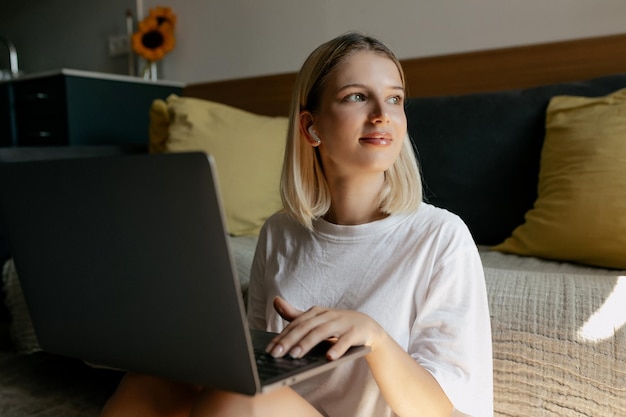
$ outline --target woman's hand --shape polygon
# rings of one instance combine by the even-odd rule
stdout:
[[[334,339],[335,343],[327,353],[328,359],[333,360],[339,358],[352,346],[365,345],[369,346],[374,350],[377,343],[386,336],[384,329],[370,317],[362,313],[354,311],[313,307],[304,312],[296,309],[281,297],[275,297],[274,306],[277,312],[286,320],[290,322],[280,334],[274,338],[267,347],[266,351],[275,357],[281,357],[287,354],[296,358],[302,357],[317,344],[326,339]]]
[[[288,354],[294,357],[301,357],[321,341],[332,338],[337,341],[327,353],[327,357],[332,360],[339,358],[352,346],[367,345],[371,347],[371,352],[365,357],[374,378],[387,402],[398,416],[450,416],[452,412],[452,405],[444,392],[431,373],[422,367],[399,345],[388,335],[380,325],[367,315],[353,311],[313,307],[305,312],[296,309],[281,297],[275,297],[274,304],[276,311],[286,320],[290,322],[281,333],[272,340],[266,350],[277,358]]]

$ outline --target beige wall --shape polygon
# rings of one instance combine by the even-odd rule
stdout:
[[[11,38],[19,50],[21,67],[29,74],[65,68],[113,73],[127,73],[127,57],[109,57],[107,50],[107,37],[124,33],[124,10],[139,7],[145,12],[156,5],[170,5],[178,15],[177,47],[160,65],[163,78],[190,83],[296,71],[310,51],[321,42],[349,30],[359,30],[378,37],[390,46],[400,58],[418,57],[621,33],[626,33],[626,0],[244,0],[0,0],[0,34]],[[0,46],[0,68],[7,66],[8,54]]]
[[[626,0],[314,0],[168,0],[178,15],[177,35],[178,45],[162,64],[162,72],[166,78],[181,80],[189,83],[275,73],[296,71],[310,51],[321,42],[349,30],[358,30],[374,35],[388,44],[400,58],[417,57],[605,35],[626,32]],[[166,2],[162,0],[136,0],[146,9]]]

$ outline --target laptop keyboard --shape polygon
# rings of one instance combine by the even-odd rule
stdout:
[[[313,357],[292,358],[288,355],[280,358],[275,358],[265,351],[258,349],[254,349],[255,358],[260,379],[263,380],[267,380],[287,373],[308,365],[319,360],[319,358]]]

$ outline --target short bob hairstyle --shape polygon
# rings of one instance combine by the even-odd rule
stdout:
[[[389,58],[396,64],[402,81],[402,85],[406,90],[404,74],[400,63],[391,50],[379,41],[371,37],[356,33],[347,33],[329,41],[316,48],[305,61],[297,76],[291,103],[288,132],[281,181],[281,197],[285,209],[291,216],[308,229],[312,229],[313,221],[323,216],[328,212],[331,202],[330,192],[320,160],[317,147],[311,146],[300,126],[300,113],[306,110],[314,114],[319,109],[320,101],[327,80],[346,58],[359,51],[370,51]],[[388,214],[411,212],[417,210],[422,200],[421,180],[415,154],[407,132],[401,152],[395,162],[385,173],[384,185],[380,195],[380,207],[382,212]]]

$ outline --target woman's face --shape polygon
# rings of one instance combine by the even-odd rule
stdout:
[[[398,69],[392,60],[383,55],[367,51],[361,51],[347,57],[328,79],[323,90],[318,111],[311,115],[313,126],[321,140],[319,148],[325,175],[337,178],[353,176],[362,173],[382,173],[391,166],[398,156],[407,132],[407,123],[404,108],[405,93],[401,77]]]

